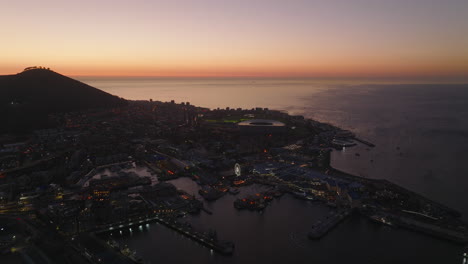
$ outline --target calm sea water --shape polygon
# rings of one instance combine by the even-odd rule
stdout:
[[[222,107],[266,107],[283,110],[333,124],[353,131],[360,137],[376,144],[375,148],[349,148],[344,151],[334,151],[332,158],[332,166],[360,176],[374,178],[384,178],[459,210],[468,220],[468,201],[467,197],[468,181],[468,84],[392,84],[388,83],[368,84],[364,81],[273,80],[257,79],[169,79],[135,78],[78,78],[86,83],[116,95],[129,99],[150,99],[164,101],[174,100],[211,108]],[[318,205],[296,200],[286,196],[275,202],[262,214],[235,211],[232,204],[235,197],[225,196],[220,200],[208,205],[213,209],[214,215],[201,214],[190,220],[201,228],[215,228],[220,238],[232,240],[237,244],[235,256],[227,258],[212,253],[207,249],[157,224],[153,224],[140,233],[126,234],[119,238],[153,263],[180,263],[190,261],[212,263],[377,263],[461,263],[462,247],[412,232],[379,226],[357,216],[346,221],[319,242],[307,240],[305,234],[313,222],[326,215],[326,209]],[[184,179],[176,182],[179,187],[195,192],[198,186]]]

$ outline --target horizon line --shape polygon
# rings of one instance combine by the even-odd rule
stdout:
[[[406,81],[429,82],[468,83],[468,76],[455,74],[437,75],[425,74],[417,75],[406,74],[401,75],[371,74],[334,75],[330,74],[321,75],[293,74],[238,74],[199,74],[177,75],[125,74],[77,74],[63,73],[50,68],[49,70],[62,75],[75,78],[149,78],[172,79],[255,79],[297,79],[334,80],[365,80],[394,81]],[[20,72],[7,74],[3,73],[0,76],[16,75],[25,71],[18,71]]]
[[[179,76],[165,75],[83,75],[80,74],[76,75],[65,75],[74,78],[143,78],[166,79],[278,79],[301,80],[354,80],[358,81],[360,80],[365,81],[407,81],[433,83],[431,82],[462,83],[468,84],[468,76],[316,76],[280,75],[270,75],[266,76],[262,75],[183,75]]]

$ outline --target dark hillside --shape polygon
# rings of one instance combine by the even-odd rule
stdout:
[[[120,106],[126,103],[126,100],[100,90],[78,81],[46,69],[32,69],[13,75],[0,76],[0,118],[1,124],[0,131],[20,131],[43,127],[47,127],[47,117],[48,113],[77,111],[95,108],[106,108]]]

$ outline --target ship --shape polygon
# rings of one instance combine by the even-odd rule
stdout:
[[[331,142],[334,147],[340,149],[344,147],[351,147],[357,145],[355,142],[347,140],[341,139],[333,139],[332,142]]]
[[[294,192],[292,193],[295,198],[306,200],[307,198],[307,194],[304,192]]]
[[[136,263],[141,264],[145,263],[144,262],[143,258],[141,256],[137,255],[135,251],[133,251],[128,257],[133,261]]]
[[[466,246],[464,250],[463,257],[463,262],[461,263],[465,264],[468,264],[468,246]]]
[[[126,244],[123,249],[121,251],[122,254],[127,257],[134,262],[140,264],[144,263],[143,259],[138,255],[137,256],[136,251],[132,251]]]
[[[369,215],[369,218],[373,221],[379,223],[381,223],[387,225],[392,226],[394,225],[392,221],[387,217],[382,215],[376,214],[372,214],[374,215]]]
[[[254,196],[250,196],[242,199],[236,199],[234,202],[234,206],[236,209],[240,209],[259,210],[263,210],[266,206],[265,202],[267,201],[261,197]]]
[[[200,191],[199,189],[199,193],[205,200],[210,201],[216,200],[223,196],[224,194],[225,193],[214,188],[208,186],[204,186]]]
[[[229,193],[235,195],[239,193],[240,192],[238,188],[230,188],[229,191]]]
[[[120,250],[120,246],[118,242],[112,239],[111,239],[107,241],[107,244],[112,248],[116,250]]]

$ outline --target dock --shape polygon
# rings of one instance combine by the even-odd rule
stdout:
[[[91,230],[86,230],[95,234],[99,234],[109,232],[120,230],[124,228],[130,228],[132,227],[141,225],[149,222],[153,222],[157,221],[158,217],[159,216],[151,216],[147,217],[142,217],[135,219],[129,219],[125,221],[122,221],[109,224],[100,226],[95,228]]]
[[[406,229],[419,232],[437,238],[461,244],[465,244],[468,243],[468,233],[458,230],[449,229],[435,224],[426,223],[409,218],[400,216],[394,216],[394,221],[397,227],[405,228]]]
[[[119,222],[100,227],[92,230],[94,234],[99,234],[108,232],[115,231],[125,228],[130,228],[133,226],[138,226],[150,222],[157,222],[203,245],[221,254],[226,255],[232,255],[234,250],[234,243],[227,241],[221,241],[214,237],[199,233],[189,227],[182,224],[178,223],[174,220],[169,219],[158,215],[147,217],[143,217],[136,219]]]
[[[314,224],[313,228],[308,234],[309,239],[320,239],[332,229],[349,216],[354,211],[351,209],[347,209],[339,211],[338,211],[324,221],[319,221],[315,224]]]
[[[387,225],[392,226],[398,228],[402,228],[431,236],[435,238],[441,239],[457,243],[464,244],[468,243],[468,232],[458,229],[451,228],[436,223],[438,222],[433,223],[422,221],[408,217],[404,216],[401,214],[397,214],[386,212],[374,212],[376,213],[368,214],[364,213],[370,220],[378,223]],[[437,221],[437,219],[429,216],[416,213],[418,215],[421,215],[433,221]],[[410,211],[402,210],[402,212],[407,213],[415,213]]]
[[[195,241],[221,254],[226,255],[232,255],[234,250],[234,244],[231,242],[220,241],[215,238],[207,236],[208,235],[197,233],[199,232],[194,231],[189,228],[177,223],[177,222],[166,219],[158,218],[158,222],[172,229],[185,236],[190,238]]]

